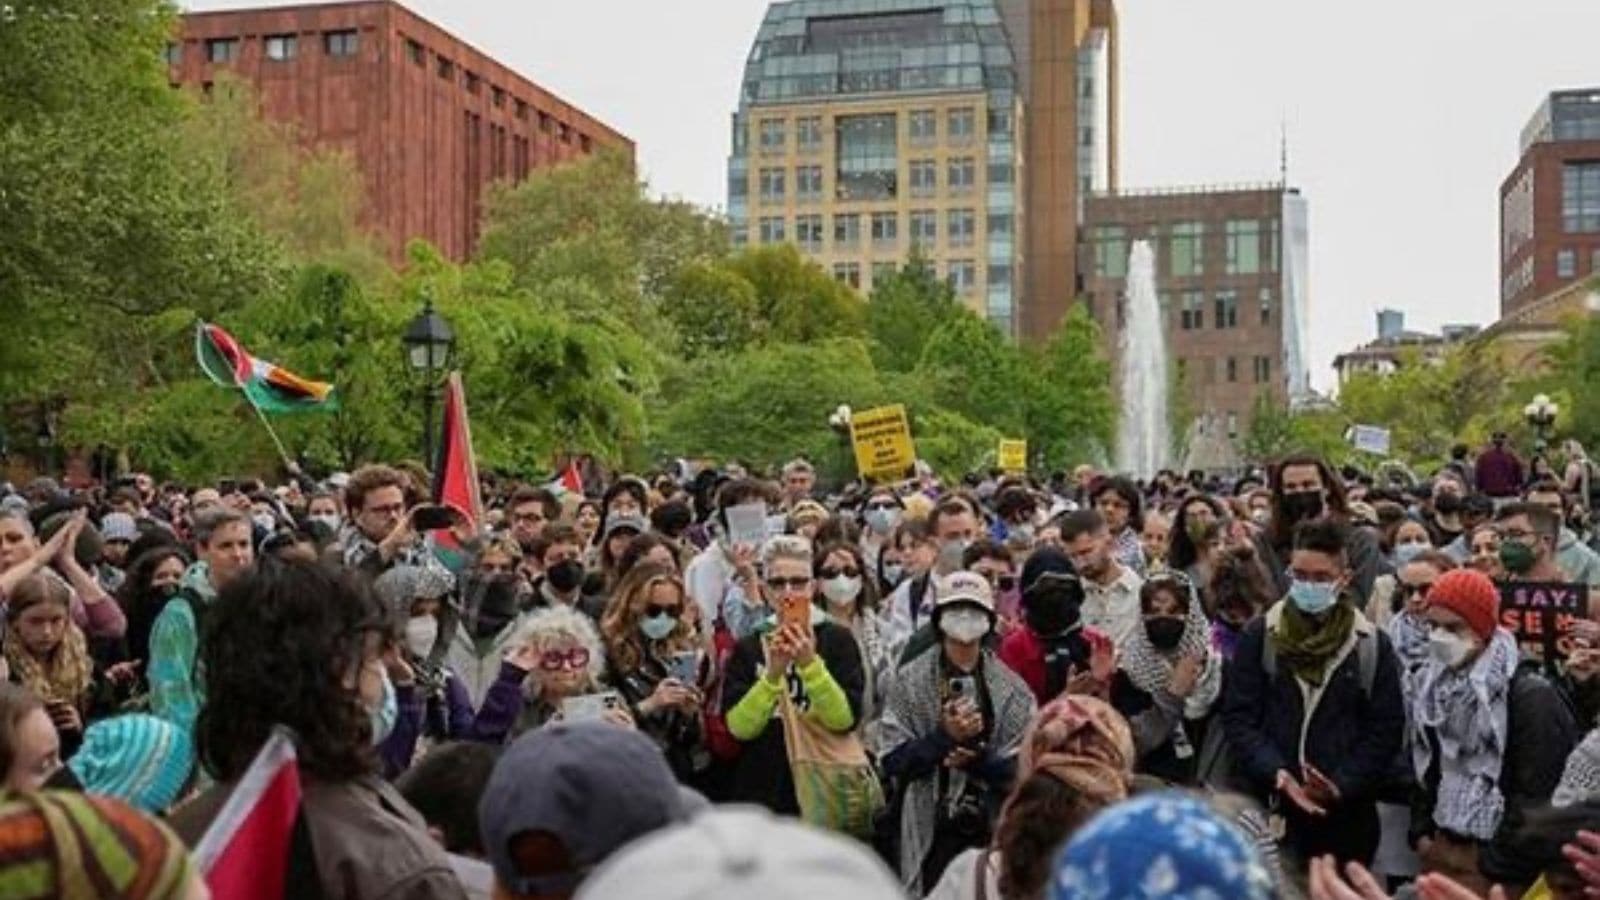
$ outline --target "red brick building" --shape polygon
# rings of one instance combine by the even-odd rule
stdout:
[[[1505,317],[1569,285],[1600,274],[1600,88],[1550,93],[1523,130],[1519,164],[1501,186],[1501,313]]]
[[[349,2],[186,14],[180,38],[167,47],[172,83],[208,88],[219,70],[231,70],[256,85],[267,117],[296,124],[309,145],[351,152],[367,179],[367,221],[388,237],[392,254],[399,260],[408,239],[424,237],[453,259],[464,259],[476,247],[483,190],[495,180],[522,181],[533,171],[609,147],[633,157],[634,143],[616,131],[391,0]]]

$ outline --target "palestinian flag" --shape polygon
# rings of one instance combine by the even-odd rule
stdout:
[[[195,860],[214,896],[250,900],[276,900],[293,895],[285,889],[290,885],[291,856],[301,801],[301,788],[294,745],[285,729],[275,728],[229,797],[193,852]]]
[[[196,326],[196,356],[202,371],[218,385],[241,389],[249,401],[262,412],[282,413],[308,410],[327,411],[337,409],[337,399],[332,384],[307,380],[273,363],[254,357],[228,332],[217,326],[201,322]]]

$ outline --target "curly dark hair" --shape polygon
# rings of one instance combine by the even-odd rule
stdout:
[[[129,556],[132,561],[123,584],[117,591],[116,600],[124,611],[127,621],[126,638],[129,660],[149,660],[149,638],[155,619],[164,608],[168,598],[151,590],[151,581],[157,569],[168,560],[178,559],[186,570],[192,561],[189,554],[177,544],[164,544],[150,547],[136,556]]]
[[[1210,508],[1216,520],[1220,522],[1227,521],[1229,513],[1222,503],[1210,495],[1198,494],[1187,498],[1178,505],[1169,534],[1169,555],[1168,564],[1171,568],[1181,571],[1187,570],[1199,560],[1200,548],[1187,530],[1188,510],[1194,505],[1204,505]]]
[[[1017,785],[996,828],[994,845],[999,851],[1000,861],[999,886],[1001,896],[1009,898],[1037,898],[1045,896],[1054,858],[1064,843],[1091,818],[1106,807],[1103,801],[1087,796],[1047,773],[1035,772]]]
[[[293,730],[301,770],[326,780],[348,780],[378,770],[368,711],[349,684],[356,678],[370,645],[386,633],[383,608],[367,582],[356,574],[318,563],[270,559],[225,585],[207,617],[200,653],[207,699],[196,724],[197,753],[206,770],[220,782],[241,777],[276,724]]]

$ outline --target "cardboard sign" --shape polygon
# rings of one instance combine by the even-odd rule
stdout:
[[[1500,624],[1514,635],[1522,647],[1549,665],[1566,658],[1571,649],[1572,622],[1587,615],[1589,589],[1587,585],[1549,582],[1511,582],[1501,584]]]
[[[1390,430],[1381,427],[1362,425],[1356,425],[1351,429],[1350,440],[1356,450],[1386,457],[1390,453],[1391,439]]]
[[[906,478],[913,469],[916,458],[907,415],[903,405],[898,404],[854,413],[851,420],[851,434],[858,470],[862,477],[870,479],[895,480]]]
[[[998,466],[1004,471],[1010,473],[1018,473],[1027,471],[1027,440],[1021,440],[1001,439],[998,445]]]

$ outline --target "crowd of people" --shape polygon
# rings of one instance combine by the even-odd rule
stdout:
[[[1461,450],[1421,483],[1396,483],[1300,454],[1226,478],[1163,471],[1144,483],[1084,467],[1044,479],[998,472],[822,490],[804,458],[762,477],[740,466],[673,466],[642,476],[596,476],[581,490],[485,478],[483,511],[434,505],[422,470],[375,465],[313,481],[296,471],[277,487],[247,478],[194,487],[133,475],[113,487],[68,490],[45,478],[0,495],[0,897],[207,897],[206,881],[192,855],[273,733],[291,733],[303,792],[284,868],[287,896],[339,898],[695,898],[743,895],[1010,900],[1159,897],[1466,898],[1600,896],[1600,609],[1600,534],[1590,525],[1592,463],[1569,441],[1563,472],[1524,466],[1499,435],[1480,455]],[[1531,642],[1508,626],[1501,599],[1518,584],[1579,586],[1585,603],[1562,619],[1559,642]]]

